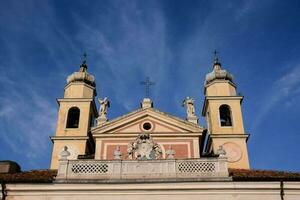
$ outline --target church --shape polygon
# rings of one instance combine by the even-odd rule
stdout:
[[[81,64],[79,71],[68,76],[63,98],[57,100],[59,107],[56,134],[51,137],[53,144],[53,150],[50,169],[57,169],[61,151],[66,147],[70,154],[69,159],[88,158],[99,160],[112,160],[116,159],[129,160],[184,159],[192,159],[207,158],[211,155],[217,155],[220,149],[225,150],[229,168],[249,169],[249,162],[246,142],[249,135],[245,132],[243,124],[241,105],[243,98],[237,94],[232,74],[221,68],[221,64],[216,57],[213,66],[213,70],[206,75],[204,89],[205,99],[203,105],[202,115],[207,121],[208,130],[201,126],[195,113],[193,98],[188,97],[182,102],[186,109],[186,119],[181,119],[156,109],[148,94],[140,103],[140,108],[116,119],[108,120],[106,116],[110,104],[107,98],[99,99],[100,109],[98,113],[95,102],[96,90],[94,77],[87,72],[87,65],[85,61]],[[148,80],[144,84],[148,85],[152,83]]]
[[[114,119],[108,119],[107,114],[111,108],[109,98],[96,98],[96,81],[93,75],[88,73],[88,65],[84,59],[78,70],[67,77],[63,98],[58,98],[58,116],[55,134],[50,136],[53,146],[50,168],[45,170],[36,170],[25,172],[20,171],[18,164],[10,161],[0,161],[0,176],[2,192],[1,199],[5,200],[20,199],[25,200],[45,199],[49,200],[68,199],[173,199],[205,199],[209,200],[222,199],[284,199],[293,200],[300,199],[300,173],[296,173],[262,170],[252,170],[250,166],[247,145],[249,134],[244,128],[242,105],[243,97],[237,91],[237,86],[233,79],[233,75],[222,67],[219,59],[215,57],[211,69],[204,78],[204,100],[201,113],[206,122],[206,127],[200,124],[194,108],[194,99],[190,97],[183,98],[182,105],[186,110],[186,117],[182,119],[155,108],[155,104],[149,96],[149,88],[152,83],[148,77],[144,83],[146,88],[146,97],[140,102],[136,102],[137,109]],[[98,100],[100,107],[96,108]]]

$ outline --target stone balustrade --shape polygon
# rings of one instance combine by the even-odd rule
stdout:
[[[126,181],[135,180],[141,181],[166,180],[184,179],[188,180],[197,179],[206,180],[204,179],[212,180],[216,179],[217,180],[229,180],[227,164],[227,159],[222,157],[213,157],[215,158],[186,159],[144,160],[71,160],[63,159],[59,160],[59,167],[56,182],[74,182],[78,181],[82,182],[95,181],[103,181],[107,182],[112,181],[118,181],[122,180]]]

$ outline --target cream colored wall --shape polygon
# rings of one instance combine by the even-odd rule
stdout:
[[[72,83],[68,84],[65,88],[64,98],[58,100],[59,104],[59,108],[58,115],[56,131],[55,136],[53,140],[53,149],[50,168],[53,169],[57,169],[58,161],[58,155],[62,150],[65,145],[69,147],[68,151],[72,153],[70,159],[76,159],[79,154],[81,155],[85,154],[87,137],[90,130],[90,120],[93,120],[91,116],[95,116],[94,109],[93,110],[95,88],[82,82]],[[71,107],[78,107],[80,110],[79,128],[66,128],[68,112]]]
[[[64,94],[64,98],[93,98],[94,96],[94,92],[95,88],[87,84],[81,82],[79,83],[74,82],[76,83],[71,83],[66,86],[65,89]]]
[[[56,132],[55,136],[58,137],[67,137],[66,139],[62,140],[58,140],[54,139],[53,142],[53,150],[51,160],[51,166],[50,164],[51,169],[56,169],[58,160],[57,156],[59,152],[60,153],[63,146],[75,145],[78,150],[79,154],[85,154],[86,145],[86,141],[87,139],[83,141],[82,140],[78,141],[77,137],[86,137],[90,128],[89,126],[90,124],[92,108],[91,107],[91,102],[60,102],[60,107],[58,116]],[[66,128],[67,119],[68,111],[72,106],[77,106],[80,110],[79,128]],[[73,140],[70,139],[73,137]]]
[[[53,146],[53,150],[51,159],[51,163],[50,168],[53,169],[57,169],[58,167],[58,159],[60,158],[59,154],[63,151],[64,146],[67,146],[69,151],[71,155],[67,158],[70,159],[77,159],[77,156],[85,154],[85,150],[87,138],[86,140],[82,139],[79,139],[81,140],[75,138],[72,140],[55,140]]]
[[[86,136],[89,129],[89,124],[91,112],[91,102],[85,102],[67,101],[63,101],[65,102],[60,102],[60,106],[58,116],[56,132],[56,136]],[[66,127],[68,112],[71,107],[78,107],[80,110],[80,114],[79,127],[77,128],[66,128]]]
[[[230,81],[224,80],[215,80],[214,82],[209,84],[206,88],[205,95],[208,96],[236,96],[236,91],[235,87]]]
[[[239,168],[248,169],[250,168],[247,147],[246,142],[246,138],[240,138],[240,135],[246,135],[244,130],[242,113],[241,109],[240,100],[238,99],[231,100],[225,99],[221,99],[217,100],[213,99],[214,100],[209,100],[208,105],[208,112],[210,113],[209,124],[208,128],[210,133],[213,137],[214,134],[227,135],[226,138],[212,138],[212,147],[214,152],[222,145],[227,142],[231,142],[238,145],[242,153],[241,159],[235,162],[229,162],[228,164],[229,168]],[[231,110],[232,126],[221,126],[219,108],[223,104],[229,105]],[[235,154],[236,152],[227,152],[227,156],[232,156],[228,154]],[[229,149],[224,149],[227,150]]]
[[[213,138],[213,149],[215,153],[219,147],[222,146],[226,152],[226,157],[228,157],[228,168],[248,169],[250,168],[248,154],[247,146],[246,142],[246,138],[237,138],[231,137],[233,138]],[[241,153],[241,156],[239,156],[239,153]],[[232,157],[234,159],[229,159]],[[227,147],[224,146],[226,145]]]
[[[233,157],[239,155],[239,151],[242,155],[239,160],[234,161],[230,161],[228,164],[229,168],[240,168],[249,169],[249,161],[247,147],[246,142],[247,136],[244,129],[242,112],[241,107],[241,103],[242,97],[237,96],[235,86],[234,84],[227,80],[215,80],[206,86],[205,95],[206,93],[206,103],[204,109],[205,114],[211,139],[211,147],[214,153],[216,153],[220,146],[226,147],[225,151],[227,151],[227,157]],[[225,104],[230,107],[231,114],[232,126],[221,126],[220,115],[219,110],[220,106]],[[220,137],[220,135],[224,135],[224,138]],[[214,137],[214,135],[218,135],[218,137]]]
[[[242,113],[241,109],[240,100],[236,100],[221,99],[217,100],[213,99],[215,100],[209,100],[208,105],[208,111],[210,114],[210,123],[209,127],[211,133],[226,134],[230,134],[234,133],[241,134],[245,132],[244,130]],[[224,104],[225,104],[229,106],[231,111],[232,122],[232,126],[221,126],[219,108],[219,107]]]
[[[185,182],[175,182],[171,183],[148,183],[138,184],[134,183],[128,184],[49,184],[6,184],[7,195],[6,200],[83,200],[81,199],[90,200],[152,200],[156,199],[165,200],[197,200],[201,199],[210,200],[256,200],[260,199],[267,200],[280,200],[280,182]],[[300,182],[284,182],[284,200],[300,200]]]

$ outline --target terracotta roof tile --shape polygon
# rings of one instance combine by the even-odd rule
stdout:
[[[57,171],[58,170],[33,170],[29,171],[23,172],[8,174],[0,174],[0,182],[11,183],[49,183],[53,182],[55,175],[56,177]]]
[[[281,181],[300,181],[300,173],[298,172],[274,171],[276,170],[258,170],[250,169],[252,170],[240,169],[229,169],[229,173],[231,177],[232,175],[233,181]]]

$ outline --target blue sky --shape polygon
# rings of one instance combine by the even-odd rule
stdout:
[[[138,83],[148,76],[157,83],[150,92],[156,108],[179,117],[185,118],[185,110],[181,106],[181,102],[187,95],[196,98],[196,112],[200,116],[203,100],[203,86],[205,74],[212,70],[213,50],[218,49],[223,67],[233,73],[239,92],[245,96],[243,103],[244,124],[247,132],[251,134],[248,145],[252,168],[300,171],[300,158],[298,144],[300,144],[300,125],[299,120],[300,104],[300,1],[258,0],[222,1],[223,0],[197,1],[154,0],[148,1],[113,0],[107,1],[84,1],[64,0],[54,1],[26,0],[22,1],[14,0],[6,1],[0,0],[0,160],[16,160],[24,170],[49,168],[52,145],[48,137],[54,134],[58,107],[55,99],[62,97],[67,75],[78,70],[83,52],[87,51],[89,70],[96,78],[98,97],[109,97],[111,104],[108,115],[110,119],[136,109],[144,95],[143,87]],[[205,121],[201,117],[201,124],[205,126]]]

